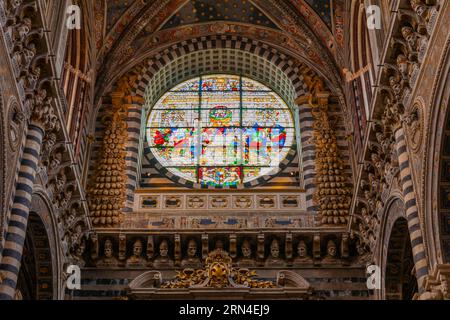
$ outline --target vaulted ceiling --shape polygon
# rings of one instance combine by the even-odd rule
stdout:
[[[341,43],[337,41],[336,33],[342,30],[342,19],[333,20],[333,16],[339,17],[339,12],[342,12],[343,0],[160,0],[156,1],[128,0],[95,0],[95,11],[96,23],[95,27],[97,50],[97,68],[100,87],[106,87],[119,76],[155,52],[178,42],[213,34],[227,34],[270,43],[292,52],[324,74],[335,74]],[[98,88],[97,95],[105,94],[103,89]],[[334,82],[338,83],[337,75]]]

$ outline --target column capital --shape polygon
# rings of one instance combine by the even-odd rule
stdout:
[[[31,101],[31,105],[30,112],[31,110],[30,120],[32,124],[40,128],[45,132],[52,131],[54,130],[59,131],[60,127],[60,124],[58,120],[58,117],[52,104],[52,97],[48,97],[45,89],[43,90],[37,90],[34,96]]]

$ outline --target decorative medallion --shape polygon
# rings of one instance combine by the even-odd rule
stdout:
[[[9,133],[8,137],[10,146],[13,151],[17,151],[18,147],[20,143],[20,138],[22,134],[24,121],[25,117],[23,113],[20,109],[20,107],[18,103],[14,97],[12,97],[9,102],[8,115],[9,129]]]
[[[252,196],[236,196],[234,197],[233,198],[233,207],[236,209],[247,209],[252,208],[253,204],[253,201]]]
[[[213,196],[215,197],[211,197],[211,207],[215,209],[224,209],[228,207],[229,205],[229,197],[225,196]]]
[[[206,208],[206,196],[188,196],[187,200],[188,208],[193,209],[199,209]]]
[[[262,281],[253,279],[257,276],[256,271],[251,271],[248,269],[240,269],[232,267],[232,259],[227,252],[221,249],[218,249],[211,252],[206,259],[206,267],[203,269],[184,269],[183,271],[179,271],[174,280],[164,283],[161,288],[173,289],[186,288],[275,288],[276,286],[272,281]]]
[[[421,149],[424,134],[423,133],[424,124],[422,103],[416,102],[413,106],[411,111],[409,115],[406,119],[407,130],[408,134],[408,138],[410,145],[411,149],[415,154]]]
[[[267,209],[275,208],[276,206],[276,196],[258,196],[258,203],[260,208]]]

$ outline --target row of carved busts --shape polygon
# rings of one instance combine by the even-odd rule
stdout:
[[[211,249],[221,249],[229,252],[235,265],[241,267],[294,267],[315,264],[337,264],[343,262],[346,257],[338,255],[337,238],[323,239],[326,246],[316,245],[314,250],[311,240],[304,238],[298,238],[295,242],[283,243],[278,237],[272,237],[255,244],[252,238],[242,238],[238,247],[237,241],[231,241],[227,247],[222,239],[217,239],[210,244],[209,240],[199,242],[195,237],[186,238],[182,244],[179,238],[174,242],[166,238],[160,238],[156,243],[152,242],[154,238],[150,236],[146,246],[142,238],[135,238],[129,242],[119,240],[119,251],[112,238],[104,238],[101,253],[97,242],[93,245],[92,241],[87,245],[83,240],[73,253],[73,262],[83,267],[85,266],[101,268],[144,268],[149,267],[157,269],[176,268],[202,268],[203,260]],[[86,264],[88,256],[90,261]]]

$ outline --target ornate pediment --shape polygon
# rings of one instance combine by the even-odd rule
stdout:
[[[171,297],[176,298],[190,298],[194,297],[204,299],[220,296],[232,299],[243,298],[250,296],[266,299],[314,299],[313,291],[309,283],[301,276],[295,272],[283,270],[276,273],[276,282],[268,280],[258,280],[256,271],[243,268],[236,268],[232,266],[232,259],[227,252],[222,249],[216,249],[209,254],[205,261],[205,267],[200,269],[186,269],[179,271],[173,280],[163,281],[161,271],[149,271],[135,278],[128,287],[128,297],[135,299],[158,299]]]
[[[210,253],[206,259],[206,264],[205,268],[196,270],[192,269],[185,269],[178,272],[174,280],[166,282],[162,285],[162,288],[274,288],[277,286],[271,281],[262,281],[254,279],[257,275],[257,273],[248,269],[232,268],[232,259],[227,252],[221,249],[216,249]]]

